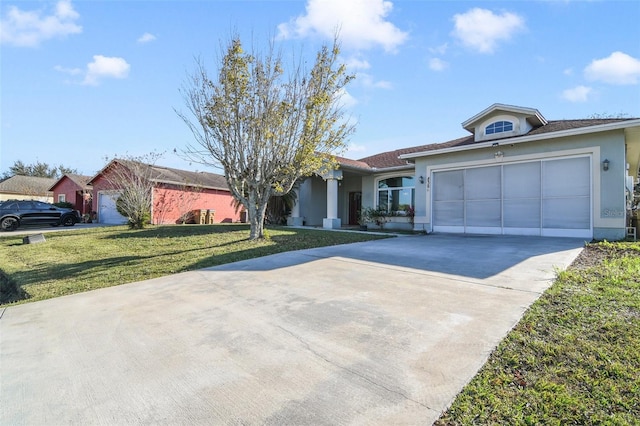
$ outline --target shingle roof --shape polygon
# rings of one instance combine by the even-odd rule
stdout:
[[[161,183],[198,186],[201,187],[214,189],[229,190],[226,179],[223,175],[205,172],[194,172],[158,166],[152,166],[153,173],[152,176],[152,180],[156,182]]]
[[[157,183],[171,184],[178,185],[183,185],[229,191],[226,179],[223,175],[205,172],[196,172],[177,169],[172,168],[146,164],[146,166],[151,167],[151,180]],[[95,176],[89,180],[89,183],[105,172],[114,162],[126,165],[129,160],[114,159],[99,172]]]
[[[635,118],[614,118],[612,119],[585,119],[563,120],[550,120],[547,125],[536,128],[530,131],[527,135],[533,135],[553,132],[573,129],[594,126],[631,120]]]
[[[32,176],[14,175],[0,183],[0,192],[9,194],[24,195],[50,196],[53,194],[48,190],[57,180],[53,178],[36,177]]]
[[[487,141],[476,142],[473,135],[470,135],[445,142],[422,145],[399,149],[385,152],[357,160],[357,161],[368,164],[371,168],[380,169],[405,166],[410,164],[409,161],[398,158],[400,155],[426,151],[433,151],[441,149],[471,145],[478,143],[482,143]],[[588,119],[566,120],[553,120],[544,125],[531,130],[527,135],[536,135],[562,131],[567,130],[601,125],[629,120],[633,120],[636,118],[615,118],[611,119]]]
[[[83,189],[91,189],[91,187],[88,183],[92,177],[83,175],[75,174],[67,174],[64,176],[66,176],[74,182]]]
[[[89,176],[68,173],[64,175],[59,179],[54,182],[49,188],[50,191],[52,191],[54,187],[66,177],[78,185],[82,189],[86,191],[91,190],[91,186],[87,183],[91,180],[91,177]]]
[[[336,156],[336,159],[340,165],[340,166],[344,167],[344,166],[352,168],[368,170],[372,169],[371,168],[371,166],[365,162],[356,160],[349,159],[342,157]]]

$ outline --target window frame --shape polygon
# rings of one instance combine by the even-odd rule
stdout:
[[[406,216],[408,209],[415,210],[415,175],[405,174],[398,174],[378,178],[375,182],[375,192],[376,208],[379,210],[383,210],[380,201],[382,191],[387,193],[386,199],[387,201],[384,210],[388,215]],[[406,205],[406,203],[400,203],[401,199],[401,193],[406,190],[410,191],[410,201],[408,207],[403,210],[399,209],[400,205]],[[393,179],[402,179],[401,183],[404,186],[393,186],[379,187],[384,182]],[[395,191],[399,192],[397,202],[398,206],[398,210],[390,210],[393,206],[393,197],[392,193]],[[409,186],[404,185],[404,178],[411,179],[413,185]]]
[[[514,130],[514,122],[507,120],[499,120],[491,123],[484,128],[484,132],[486,136],[494,135],[502,133],[513,132]]]

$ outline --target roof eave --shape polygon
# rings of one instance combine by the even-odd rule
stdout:
[[[499,140],[492,140],[487,142],[462,146],[458,147],[445,148],[437,150],[425,151],[401,155],[399,158],[406,159],[430,156],[438,155],[448,153],[493,147],[502,143],[515,144],[532,142],[558,138],[578,135],[592,133],[597,133],[614,130],[623,130],[627,128],[640,127],[640,119],[623,121],[598,125],[545,133],[538,135],[528,135]]]
[[[410,163],[405,165],[399,166],[386,167],[378,168],[372,168],[371,171],[375,173],[385,172],[389,172],[398,170],[409,169],[414,169],[416,164]]]
[[[208,189],[221,190],[225,191],[230,192],[229,188],[214,186],[201,184],[191,183],[180,182],[162,179],[150,179],[152,182],[160,184],[160,183],[165,184],[181,186],[199,188]]]
[[[536,108],[532,108],[522,107],[498,103],[496,103],[470,118],[462,123],[462,127],[466,130],[472,133],[476,124],[483,119],[483,117],[497,110],[502,110],[527,116],[534,116],[538,121],[540,126],[547,124],[547,121]]]

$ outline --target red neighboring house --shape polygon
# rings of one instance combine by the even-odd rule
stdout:
[[[201,210],[214,211],[212,223],[228,223],[240,221],[240,211],[234,207],[234,200],[228,187],[224,176],[216,174],[203,172],[194,172],[153,165],[147,165],[151,170],[151,179],[153,183],[152,206],[152,224],[171,224],[180,223],[184,220],[193,221],[192,212]],[[116,201],[120,192],[120,188],[114,188],[107,177],[113,167],[126,167],[127,161],[113,160],[89,181],[93,188],[94,193],[92,209],[97,212],[99,223],[118,224],[126,223],[126,219],[117,212]]]
[[[88,183],[92,177],[75,174],[65,174],[52,185],[48,190],[53,192],[53,198],[55,203],[64,202],[68,202],[72,204],[75,209],[79,211],[81,215],[88,214],[92,211],[92,188]]]

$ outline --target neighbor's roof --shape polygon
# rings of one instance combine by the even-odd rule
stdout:
[[[82,189],[88,191],[92,189],[89,183],[92,177],[76,174],[69,173],[64,175],[59,179],[55,181],[55,183],[48,189],[51,191],[64,179],[66,178],[72,181]]]
[[[36,177],[32,176],[14,175],[0,183],[0,192],[8,194],[23,195],[51,196],[53,194],[48,190],[57,179],[52,178]]]
[[[182,185],[194,186],[213,189],[217,189],[229,191],[226,179],[223,175],[205,172],[195,172],[158,166],[152,166],[153,171],[152,180],[159,183]]]
[[[151,176],[152,181],[158,183],[214,189],[229,191],[226,179],[223,175],[205,172],[199,172],[189,171],[153,165],[145,164],[152,169]],[[93,177],[89,181],[90,185],[99,176],[103,174],[112,164],[117,163],[125,165],[131,160],[114,159],[110,162]]]

